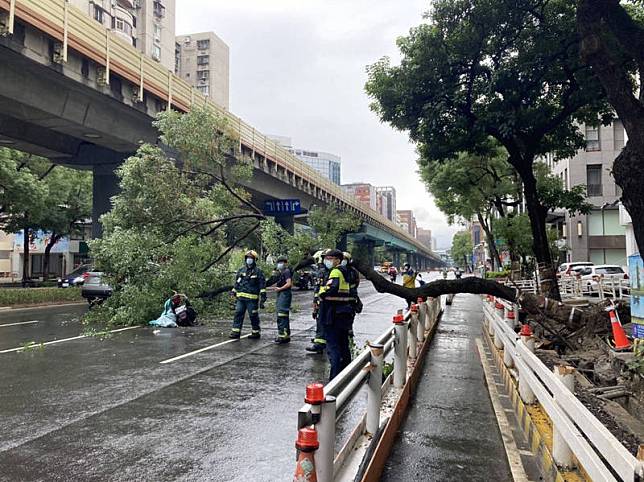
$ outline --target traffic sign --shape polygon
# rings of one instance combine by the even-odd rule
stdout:
[[[268,215],[272,215],[301,214],[302,210],[301,201],[298,199],[287,199],[283,200],[269,200],[264,202],[264,213]]]

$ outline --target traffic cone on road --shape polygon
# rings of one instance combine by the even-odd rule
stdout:
[[[631,345],[627,337],[619,319],[614,308],[609,311],[613,335],[613,340],[615,349],[620,350],[629,349]]]
[[[297,460],[293,482],[317,482],[317,478],[315,465],[314,454],[319,447],[317,432],[314,427],[306,427],[299,430],[296,444],[297,454]]]

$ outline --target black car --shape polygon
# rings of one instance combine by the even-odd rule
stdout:
[[[91,265],[81,265],[67,275],[57,279],[57,283],[59,288],[64,288],[76,286],[81,286],[84,282],[87,276],[86,274],[91,270]]]

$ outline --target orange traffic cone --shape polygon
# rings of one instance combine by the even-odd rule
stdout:
[[[619,319],[614,308],[609,311],[612,328],[615,349],[619,350],[628,349],[631,345],[627,337]]]
[[[297,460],[294,478],[294,482],[317,482],[317,478],[314,457],[314,453],[319,447],[317,432],[314,427],[306,427],[299,430],[296,444],[297,454]]]

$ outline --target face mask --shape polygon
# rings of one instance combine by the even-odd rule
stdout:
[[[246,258],[246,263],[248,267],[252,266],[255,262],[256,261],[252,258]]]
[[[277,265],[277,269],[279,270],[283,270],[285,265],[283,264],[285,263],[278,263]]]
[[[341,265],[342,267],[346,267],[348,263],[347,260],[342,260]]]
[[[327,269],[332,269],[334,265],[332,260],[324,260],[324,264]]]

